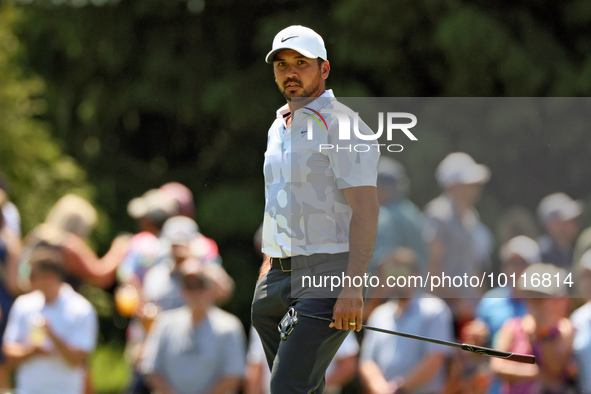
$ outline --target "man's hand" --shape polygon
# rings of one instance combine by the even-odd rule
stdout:
[[[69,365],[74,367],[84,365],[87,361],[88,357],[88,353],[84,351],[74,348],[68,345],[60,338],[55,334],[46,320],[43,321],[42,327],[46,332],[48,336],[54,344],[57,351],[65,360]]]
[[[332,318],[334,321],[330,325],[330,327],[345,330],[355,330],[359,332],[362,326],[363,308],[363,298],[361,295],[357,297],[352,297],[357,290],[353,288],[352,292],[346,290],[345,288],[337,300],[333,309],[333,314]]]

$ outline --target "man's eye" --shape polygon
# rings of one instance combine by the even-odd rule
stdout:
[[[303,65],[308,63],[304,60],[299,60],[298,63],[299,65]]]

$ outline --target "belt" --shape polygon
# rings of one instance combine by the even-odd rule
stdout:
[[[283,273],[288,273],[292,271],[291,262],[291,257],[287,258],[272,258],[272,268],[275,269],[280,269]]]
[[[348,251],[343,253],[332,254],[322,253],[315,254],[308,256],[300,255],[284,258],[272,258],[272,268],[280,270],[285,273],[289,273],[296,269],[308,268],[329,260],[337,260],[341,259],[348,260]]]

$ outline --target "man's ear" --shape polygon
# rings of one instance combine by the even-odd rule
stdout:
[[[321,66],[321,75],[323,79],[327,79],[329,75],[330,69],[330,64],[328,60],[327,60],[323,62]]]

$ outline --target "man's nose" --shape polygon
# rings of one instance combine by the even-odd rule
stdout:
[[[295,66],[296,65],[290,65],[286,70],[286,77],[290,78],[293,77],[297,77],[297,70]]]

